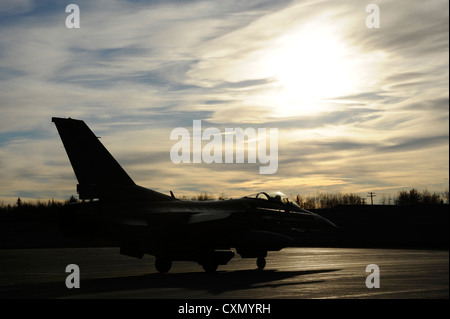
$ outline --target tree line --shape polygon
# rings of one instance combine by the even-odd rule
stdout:
[[[368,198],[354,193],[335,193],[331,194],[326,192],[322,192],[315,195],[301,196],[303,195],[297,194],[290,199],[303,209],[322,209],[331,208],[340,205],[369,205]],[[419,191],[413,187],[412,189],[399,191],[397,195],[381,196],[379,202],[382,205],[396,205],[400,206],[411,205],[424,205],[449,204],[449,190],[437,193],[435,192],[432,193],[427,190]],[[204,192],[190,197],[184,196],[179,199],[196,201],[219,200],[230,199],[222,194],[216,197],[214,195]]]
[[[398,195],[394,200],[394,204],[402,206],[407,205],[423,205],[444,204],[449,204],[449,191],[447,190],[441,193],[430,193],[427,189],[421,192],[413,188],[408,191],[400,191]]]
[[[315,195],[311,195],[305,196],[298,194],[292,197],[291,200],[304,209],[325,209],[334,207],[340,205],[370,205],[370,202],[367,197],[352,193],[335,193],[331,194],[326,192],[322,192]],[[427,190],[419,191],[413,187],[412,189],[399,191],[396,195],[390,195],[387,197],[384,195],[380,196],[379,203],[382,205],[396,205],[400,206],[411,205],[424,205],[449,204],[449,191],[431,193]],[[206,192],[201,193],[193,196],[183,196],[179,199],[186,200],[198,201],[219,200],[225,200],[230,198],[222,194],[217,197]]]
[[[359,195],[351,193],[339,193],[331,194],[324,192],[326,193],[318,193],[317,195],[309,196],[304,197],[298,194],[295,198],[295,201],[297,205],[304,209],[322,209],[331,208],[340,205],[365,205],[365,198]]]
[[[31,202],[24,202],[19,197],[14,205],[0,202],[0,219],[10,219],[13,215],[32,218],[38,216],[50,219],[54,219],[61,207],[65,204],[78,201],[73,195],[67,200],[60,201],[51,199],[47,201],[38,200]],[[334,207],[340,205],[368,205],[366,197],[352,193],[334,193],[332,194],[325,192],[310,196],[303,196],[298,194],[290,199],[304,209],[325,209]],[[381,196],[379,202],[383,205],[396,205],[400,206],[413,205],[426,205],[449,204],[449,190],[438,193],[432,193],[427,190],[422,191],[412,188],[413,189],[399,191],[396,195],[387,197]],[[178,199],[185,200],[198,201],[217,200],[225,200],[229,198],[223,194],[215,196],[206,192],[201,193],[193,196],[183,196]]]
[[[0,202],[0,220],[14,220],[18,217],[23,218],[29,220],[54,220],[56,217],[61,207],[66,204],[72,202],[76,202],[78,201],[73,195],[67,200],[55,200],[53,199],[45,201],[40,200],[30,201],[23,201],[19,196],[17,199],[15,204],[5,204],[4,202]]]

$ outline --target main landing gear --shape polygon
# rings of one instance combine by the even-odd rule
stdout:
[[[217,269],[219,265],[226,265],[231,258],[233,258],[234,254],[233,252],[225,251],[216,251],[201,255],[198,259],[190,260],[197,261],[201,265],[205,272],[210,273],[214,273]],[[155,267],[158,272],[163,274],[169,272],[172,266],[172,260],[166,257],[157,257],[155,261]],[[266,265],[265,253],[263,256],[259,255],[256,260],[256,263],[258,270],[263,270]],[[252,258],[245,255],[244,259],[245,258]],[[185,259],[174,259],[177,260],[187,260]],[[251,256],[254,258],[255,256]]]
[[[166,256],[166,255],[161,256],[157,256],[155,262],[155,267],[159,273],[163,274],[169,272],[172,266],[172,261],[194,261],[201,265],[206,273],[214,273],[217,269],[219,265],[225,265],[235,256],[234,252],[230,251],[207,251],[199,253],[187,255],[188,254],[182,254]]]
[[[266,259],[263,257],[258,257],[256,262],[258,269],[259,270],[263,270],[265,268],[266,264]]]
[[[172,261],[165,258],[156,258],[155,262],[155,266],[158,272],[161,273],[166,273],[171,270],[172,265]]]

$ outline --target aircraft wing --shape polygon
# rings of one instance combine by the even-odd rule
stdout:
[[[231,215],[231,213],[227,212],[201,212],[203,213],[192,214],[189,219],[188,223],[191,224],[195,224],[199,223],[212,221],[225,219]]]

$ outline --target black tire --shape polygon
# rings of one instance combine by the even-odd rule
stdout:
[[[259,270],[263,270],[264,269],[266,265],[266,261],[264,257],[258,257],[256,263]]]
[[[155,261],[155,266],[158,272],[163,274],[169,272],[172,266],[172,261],[167,259],[161,258],[157,258]]]

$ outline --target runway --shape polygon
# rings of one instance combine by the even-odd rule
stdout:
[[[207,275],[198,264],[191,262],[174,262],[171,271],[163,275],[156,272],[153,256],[146,256],[141,260],[120,255],[117,248],[63,248],[59,249],[22,249],[0,250],[0,298],[67,298],[188,299],[389,299],[449,299],[449,251],[433,250],[371,249],[337,248],[290,248],[268,253],[266,268],[262,271],[256,270],[255,259],[243,259],[238,256],[231,260],[228,265],[220,266],[216,273]],[[80,288],[67,289],[66,278],[71,274],[65,270],[68,264],[77,264],[80,270]],[[380,288],[367,288],[365,279],[373,273],[365,271],[368,264],[378,265]]]

